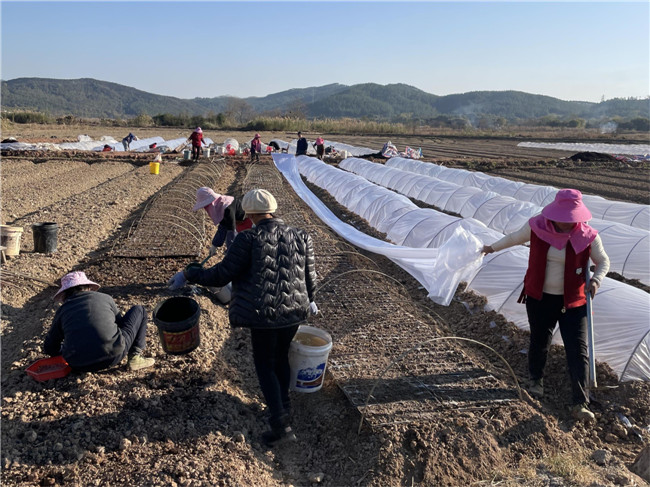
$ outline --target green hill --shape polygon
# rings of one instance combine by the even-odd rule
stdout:
[[[205,115],[226,112],[233,101],[245,102],[253,113],[286,113],[297,107],[310,118],[361,118],[383,121],[395,121],[411,119],[426,119],[438,116],[461,116],[470,120],[486,115],[513,121],[546,117],[578,117],[588,119],[650,117],[648,99],[615,99],[597,103],[577,101],[566,101],[547,96],[514,91],[480,91],[442,96],[433,95],[406,84],[381,85],[372,83],[349,86],[336,84],[300,89],[293,89],[261,97],[238,99],[227,96],[186,99],[153,94],[118,84],[86,78],[70,80],[37,78],[19,78],[1,82],[2,110],[29,109],[55,116],[70,115],[87,118],[130,118],[140,114]]]

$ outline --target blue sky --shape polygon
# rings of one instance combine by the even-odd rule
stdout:
[[[87,77],[122,84],[152,93],[186,98],[230,95],[242,97],[261,96],[290,89],[338,83],[349,85],[371,82],[382,84],[405,83],[436,95],[485,90],[517,90],[569,100],[597,101],[619,97],[647,97],[650,93],[650,2],[533,2],[525,1],[437,2],[306,2],[208,2],[135,1],[129,2],[41,2],[1,0],[1,77],[6,80],[22,77],[35,77],[72,79]]]

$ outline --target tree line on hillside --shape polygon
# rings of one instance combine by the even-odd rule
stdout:
[[[427,132],[423,129],[482,130],[502,130],[516,128],[545,128],[599,129],[603,132],[630,131],[650,132],[650,119],[643,117],[637,117],[627,120],[617,117],[595,121],[591,121],[577,117],[560,117],[556,115],[549,115],[533,119],[523,120],[516,124],[510,123],[505,117],[483,114],[468,116],[443,115],[427,118],[415,118],[408,116],[401,116],[390,122],[382,122],[365,117],[360,119],[350,118],[310,120],[295,111],[290,115],[271,114],[264,116],[256,116],[251,112],[245,111],[211,114],[205,116],[181,114],[177,115],[168,113],[155,115],[140,114],[130,119],[87,119],[70,115],[54,117],[45,113],[23,110],[18,111],[2,111],[2,118],[17,123],[57,124],[62,125],[84,124],[108,126],[193,128],[199,126],[209,130],[286,131],[308,130],[317,132],[334,134],[338,133],[411,134]]]
[[[599,103],[561,100],[556,98],[516,91],[481,91],[441,96],[434,95],[405,84],[382,85],[371,83],[350,86],[335,84],[303,89],[293,89],[260,97],[238,98],[230,96],[184,99],[153,94],[117,84],[91,79],[63,80],[35,78],[21,78],[2,82],[3,109],[15,112],[39,112],[57,118],[68,116],[114,120],[135,120],[150,117],[159,125],[183,125],[186,121],[199,117],[219,127],[243,127],[255,120],[264,119],[303,119],[311,121],[347,119],[357,119],[367,122],[401,124],[408,126],[428,125],[452,127],[483,126],[502,127],[506,125],[538,124],[547,123],[557,126],[577,127],[607,123],[613,121],[627,123],[636,126],[643,125],[642,120],[650,118],[648,99],[634,98],[603,100]]]

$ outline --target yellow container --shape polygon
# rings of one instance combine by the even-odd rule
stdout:
[[[149,164],[150,168],[150,174],[159,174],[160,164],[161,163],[156,162],[152,162]]]
[[[23,227],[19,227],[4,225],[0,225],[0,245],[6,246],[5,254],[8,256],[17,256],[20,252],[20,241],[23,231]]]

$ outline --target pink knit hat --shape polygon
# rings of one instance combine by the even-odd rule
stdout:
[[[261,138],[261,135],[258,133],[256,133],[254,137],[255,138]]]
[[[212,188],[206,187],[201,187],[197,189],[196,198],[196,203],[191,211],[197,211],[205,207],[210,204],[220,196],[211,189]]]
[[[94,282],[90,281],[87,277],[84,272],[80,271],[76,271],[66,274],[61,280],[61,287],[55,295],[53,299],[56,301],[60,301],[62,294],[68,289],[78,286],[85,285],[89,285],[93,286],[95,291],[100,288],[100,285]]]
[[[577,223],[586,222],[592,219],[592,215],[582,201],[582,195],[580,191],[573,189],[562,189],[557,192],[554,201],[543,208],[541,214],[546,218],[553,221],[564,223]]]
[[[201,133],[202,133],[202,131],[201,127],[197,127],[194,132]]]

